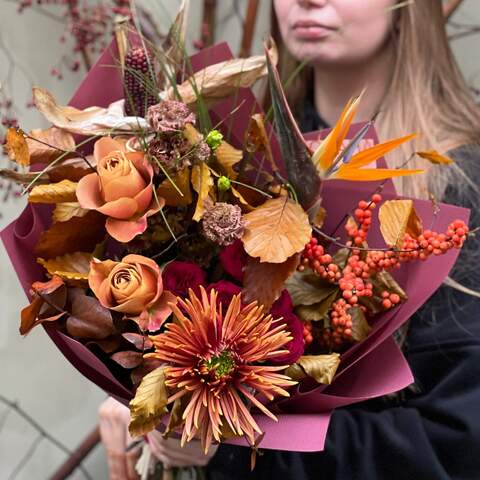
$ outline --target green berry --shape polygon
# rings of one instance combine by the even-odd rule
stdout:
[[[223,140],[223,136],[221,132],[217,130],[211,130],[208,134],[206,138],[206,142],[211,149],[213,150],[217,149]]]
[[[227,191],[231,188],[231,184],[230,179],[224,176],[220,176],[218,179],[217,184],[218,189],[223,192]]]

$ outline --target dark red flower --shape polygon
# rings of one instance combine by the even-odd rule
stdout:
[[[244,249],[241,240],[236,240],[233,244],[228,246],[221,251],[219,256],[223,269],[237,281],[242,282],[243,278],[243,269],[247,261],[247,254]]]
[[[210,294],[210,291],[213,289],[217,291],[217,302],[218,306],[221,302],[223,311],[225,314],[227,306],[231,303],[233,297],[241,292],[241,288],[233,283],[225,280],[221,280],[213,284],[209,285],[207,289],[207,293]]]
[[[284,347],[289,350],[289,353],[278,357],[272,358],[271,363],[278,365],[292,364],[296,361],[303,355],[305,346],[303,336],[303,323],[293,312],[293,304],[290,296],[287,290],[284,290],[281,295],[273,305],[270,311],[271,315],[275,319],[282,317],[281,323],[285,323],[286,327],[285,330],[294,338]],[[279,324],[276,321],[271,327]]]
[[[195,292],[199,292],[199,285],[205,285],[206,279],[206,274],[198,265],[192,262],[187,262],[173,261],[167,265],[163,271],[162,276],[164,289],[170,291],[175,295],[184,298],[188,296],[188,290],[191,289]]]

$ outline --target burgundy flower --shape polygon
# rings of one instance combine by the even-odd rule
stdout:
[[[232,244],[228,246],[221,251],[219,256],[223,269],[237,281],[242,282],[243,278],[243,269],[247,261],[247,254],[244,249],[241,240],[237,240]]]
[[[214,289],[217,291],[217,304],[222,304],[222,309],[225,314],[226,308],[231,302],[234,296],[241,293],[241,288],[233,283],[225,280],[220,280],[219,282],[212,284],[208,286],[207,291],[210,295],[210,291]]]
[[[177,296],[184,298],[188,296],[188,290],[191,289],[199,293],[199,285],[205,285],[206,276],[204,271],[196,264],[192,262],[187,262],[173,261],[165,267],[162,276],[164,288]]]
[[[293,304],[290,296],[287,290],[284,290],[279,298],[272,306],[270,312],[274,319],[282,317],[281,323],[285,323],[286,327],[285,330],[294,338],[288,342],[285,348],[289,350],[289,353],[278,357],[272,358],[271,363],[279,365],[292,364],[302,356],[304,352],[303,325],[302,321],[293,313]],[[273,327],[279,324],[276,322],[271,326]]]

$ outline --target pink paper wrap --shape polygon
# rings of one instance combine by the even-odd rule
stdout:
[[[275,405],[278,423],[260,414],[254,416],[265,435],[261,444],[262,448],[296,451],[319,451],[323,449],[331,412],[336,408],[394,392],[408,386],[413,380],[410,369],[403,355],[391,337],[392,333],[414,313],[438,288],[454,264],[458,251],[451,251],[446,255],[403,266],[397,278],[409,297],[408,301],[380,317],[366,340],[355,345],[342,355],[340,367],[331,384],[303,391],[299,386],[291,397]],[[48,207],[29,204],[19,218],[1,232],[1,237],[27,297],[31,283],[43,279],[43,270],[36,262],[33,249],[41,233],[50,224],[50,211]],[[126,403],[133,394],[119,382],[99,359],[84,345],[47,325],[45,330],[67,359],[85,376],[109,394]],[[123,97],[121,78],[116,70],[110,67],[115,64],[116,49],[113,43],[103,54],[81,84],[70,103],[77,108],[107,105]],[[323,204],[328,213],[324,228],[327,233],[331,232],[343,216],[355,206],[359,199],[366,199],[375,191],[376,183],[351,183],[332,181],[324,185]],[[240,145],[251,113],[260,109],[251,91],[242,88],[237,95],[216,105],[211,111],[213,125],[226,118],[221,127],[224,133],[230,131],[232,143]],[[231,58],[231,52],[226,44],[220,44],[192,57],[192,67],[196,71],[204,66]],[[441,213],[435,222],[435,229],[443,230],[454,219],[468,220],[468,213],[465,209],[441,204]],[[415,207],[426,225],[432,221],[432,208],[430,202],[416,201]],[[384,246],[378,227],[373,228],[369,241],[372,246]],[[382,194],[385,200],[396,198],[393,186],[389,183]],[[277,141],[273,140],[273,149],[276,159],[280,159]],[[228,442],[246,446],[245,439],[235,439]],[[372,128],[366,136],[375,140],[375,133]],[[349,135],[352,136],[359,126],[353,126]],[[229,115],[237,105],[241,105],[233,115]],[[310,134],[308,138],[316,138],[318,134]]]

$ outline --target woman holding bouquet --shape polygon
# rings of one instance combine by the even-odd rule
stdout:
[[[272,0],[272,33],[280,49],[280,70],[286,79],[301,62],[309,62],[289,89],[290,104],[305,131],[319,130],[335,123],[348,99],[366,89],[357,118],[360,122],[372,119],[382,141],[415,131],[422,135],[402,151],[387,158],[390,167],[400,166],[415,151],[436,149],[456,160],[452,167],[432,168],[427,175],[400,178],[396,184],[399,194],[427,199],[430,193],[443,201],[472,209],[471,225],[480,225],[480,113],[456,65],[448,44],[441,0],[418,0],[412,3],[387,0]],[[318,478],[339,479],[470,479],[479,478],[480,465],[480,424],[478,420],[480,397],[480,302],[476,293],[480,290],[480,275],[477,258],[480,252],[478,240],[472,238],[465,246],[451,276],[458,288],[442,287],[398,335],[415,377],[415,384],[394,397],[336,410],[332,416],[324,452],[312,453],[265,451],[258,457],[254,471],[250,473],[250,450],[222,444],[208,464],[208,478],[218,480],[287,478],[297,480]],[[209,460],[194,451],[180,453],[175,441],[164,441],[159,434],[152,436],[152,450],[167,466],[204,464]],[[114,424],[118,432],[126,432],[126,423],[117,414]],[[111,446],[113,436],[104,428],[104,443]],[[413,159],[407,167],[429,168]],[[103,423],[111,410],[103,408]],[[115,459],[117,464],[126,461],[124,457]]]

